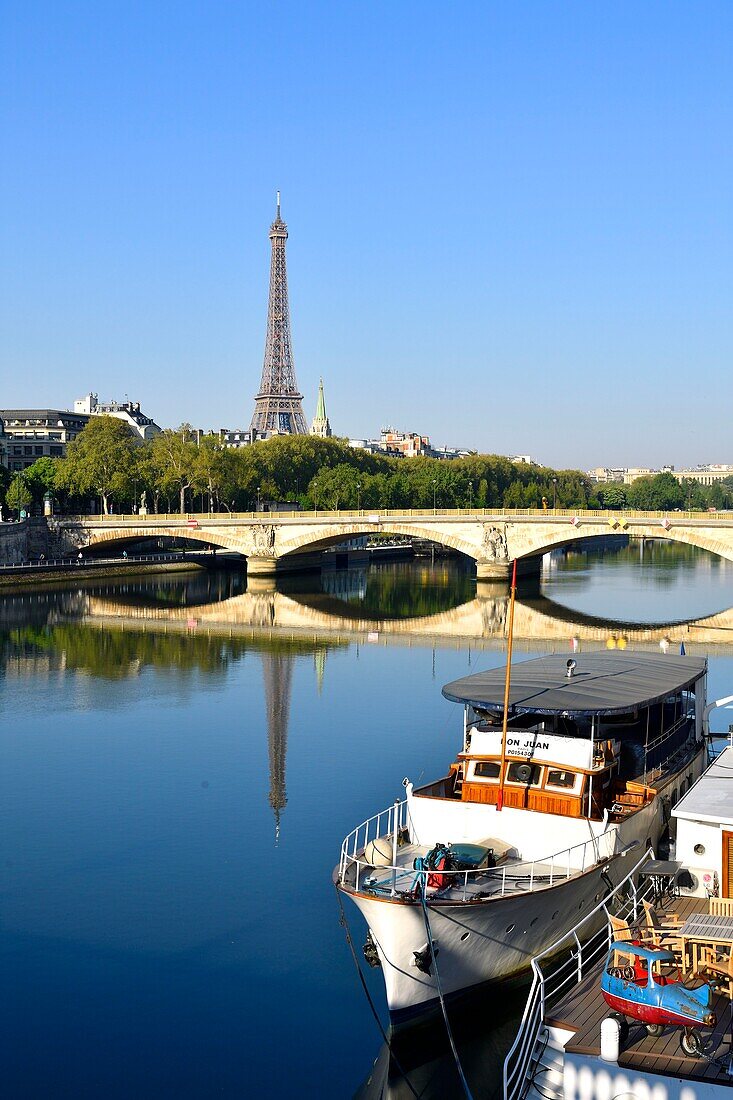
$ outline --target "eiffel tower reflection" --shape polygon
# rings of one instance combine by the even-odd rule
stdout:
[[[287,803],[286,784],[285,777],[288,733],[294,657],[288,654],[262,651],[262,662],[268,730],[269,775],[270,779],[269,801],[275,815],[275,842],[279,842],[281,814]]]
[[[304,653],[296,651],[262,651],[261,656],[263,673],[268,732],[269,779],[269,802],[273,810],[275,819],[275,843],[279,842],[282,812],[287,804],[286,777],[286,757],[292,686],[292,677],[295,660]],[[319,647],[313,653],[313,664],[318,694],[322,691],[327,651],[327,647]]]

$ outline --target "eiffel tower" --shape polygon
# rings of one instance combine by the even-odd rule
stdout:
[[[291,342],[285,247],[288,236],[287,225],[282,221],[280,211],[280,192],[278,192],[276,216],[270,228],[269,235],[272,245],[266,344],[260,389],[255,398],[255,407],[250,426],[251,437],[276,433],[293,434],[307,434],[307,426],[296,381]]]

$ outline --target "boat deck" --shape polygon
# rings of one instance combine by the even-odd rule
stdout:
[[[733,1086],[733,1077],[728,1076],[727,1067],[731,1050],[732,1006],[727,997],[719,994],[714,997],[714,1010],[719,1020],[712,1032],[702,1030],[708,1040],[705,1053],[700,1059],[685,1056],[679,1044],[680,1028],[668,1027],[658,1039],[649,1035],[643,1025],[630,1022],[629,1036],[619,1057],[619,1066],[650,1073],[706,1082],[722,1086]],[[565,1046],[566,1053],[600,1057],[600,1024],[610,1011],[602,995],[600,981],[605,959],[600,961],[587,975],[547,1012],[546,1024],[575,1032]],[[706,898],[674,898],[666,906],[686,918],[695,912],[708,912]]]
[[[427,896],[449,901],[474,900],[535,891],[581,874],[580,870],[564,866],[561,862],[549,863],[534,862],[530,865],[516,856],[501,860],[495,867],[478,870],[452,872],[449,877],[454,884],[438,889],[428,887]],[[359,890],[388,895],[393,889],[393,872],[391,867],[376,867],[362,864],[359,871],[358,886],[355,882],[356,872],[352,864],[346,877],[346,884]],[[414,868],[415,857],[424,857],[430,849],[425,846],[406,844],[398,847],[397,858],[398,871],[394,879],[394,887],[399,894],[410,893],[417,882],[417,873]]]

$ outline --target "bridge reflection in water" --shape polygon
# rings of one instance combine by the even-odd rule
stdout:
[[[501,649],[506,641],[508,597],[505,591],[474,582],[475,596],[455,606],[430,613],[401,617],[372,613],[360,603],[351,603],[345,590],[300,593],[277,590],[261,592],[242,592],[211,603],[184,607],[138,606],[109,594],[88,594],[82,598],[81,619],[89,625],[110,628],[127,626],[142,630],[175,630],[236,636],[285,636],[346,642],[350,639],[409,644],[455,643]],[[514,626],[516,642],[526,649],[554,650],[582,646],[594,648],[656,647],[681,643],[733,650],[733,607],[694,620],[645,623],[606,619],[577,612],[545,597],[524,595],[518,592]],[[358,570],[348,579],[353,590],[364,586]]]

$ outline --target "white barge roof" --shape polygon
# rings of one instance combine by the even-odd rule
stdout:
[[[670,655],[625,652],[577,654],[573,659],[576,663],[572,677],[567,676],[568,656],[557,654],[521,662],[511,667],[510,708],[514,713],[529,712],[545,714],[558,713],[571,715],[619,713],[650,705],[692,685],[706,672],[706,658]],[[462,678],[445,685],[442,693],[449,700],[470,705],[477,709],[503,711],[506,668],[502,667]]]
[[[733,823],[733,748],[729,746],[719,755],[690,789],[679,801],[672,811],[673,817],[724,825]]]

